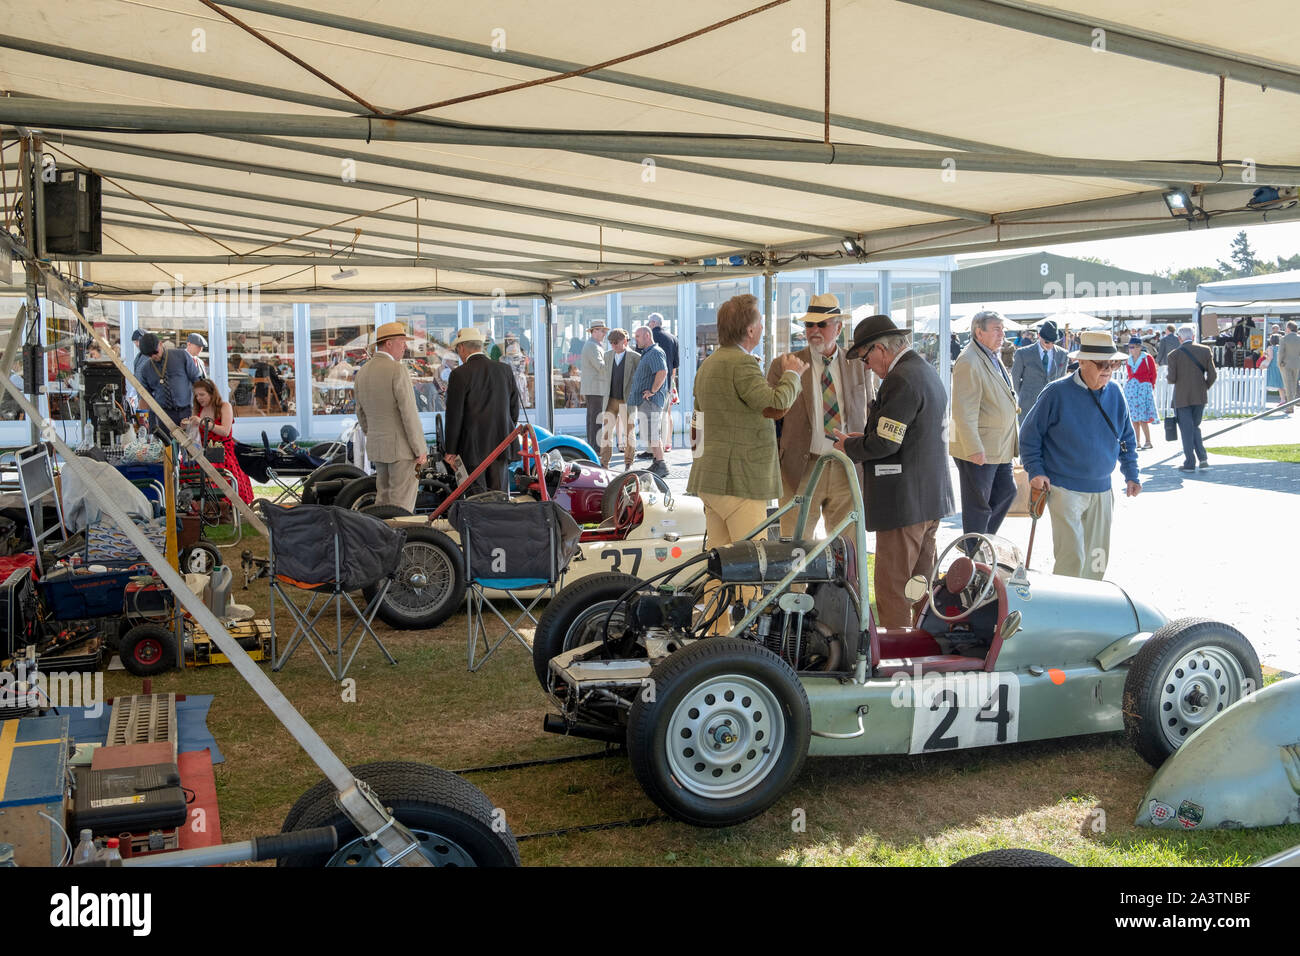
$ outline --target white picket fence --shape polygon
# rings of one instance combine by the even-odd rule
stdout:
[[[1233,415],[1251,415],[1266,411],[1267,386],[1267,369],[1251,369],[1219,368],[1215,383],[1209,388],[1205,417],[1212,418]],[[1172,413],[1173,386],[1166,381],[1166,367],[1158,367],[1157,381],[1154,387],[1154,396],[1158,417],[1162,419]],[[1114,373],[1113,380],[1122,387],[1127,377],[1127,365]]]

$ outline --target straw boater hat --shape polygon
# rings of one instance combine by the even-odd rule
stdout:
[[[1069,359],[1074,360],[1086,360],[1098,362],[1127,361],[1128,355],[1123,351],[1118,350],[1111,335],[1102,331],[1085,331],[1080,333],[1080,348],[1076,351],[1069,353]]]
[[[379,326],[376,330],[375,337],[376,343],[381,343],[385,340],[398,337],[411,338],[404,324],[400,322],[390,322]]]
[[[844,313],[841,312],[837,297],[829,292],[813,296],[805,314],[799,321],[805,324],[837,318],[845,318]]]
[[[453,349],[461,344],[474,343],[481,346],[485,340],[484,334],[480,329],[472,327],[469,327],[460,329],[450,345]]]

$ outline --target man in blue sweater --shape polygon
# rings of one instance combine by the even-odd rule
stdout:
[[[1135,435],[1121,387],[1110,382],[1113,371],[1127,359],[1106,332],[1083,332],[1079,350],[1069,355],[1080,363],[1076,373],[1047,385],[1020,427],[1021,456],[1033,489],[1050,488],[1048,503],[1053,532],[1056,574],[1102,580],[1106,569],[1113,512],[1112,474],[1118,461],[1125,479],[1127,496],[1136,497],[1140,492]]]

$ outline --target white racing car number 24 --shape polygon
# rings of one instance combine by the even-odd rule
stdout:
[[[1017,742],[1018,736],[1019,704],[1019,681],[1016,672],[934,674],[905,680],[901,702],[897,691],[895,702],[912,708],[914,715],[909,753],[916,754]]]

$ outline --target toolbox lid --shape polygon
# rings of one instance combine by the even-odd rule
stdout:
[[[64,793],[68,744],[68,717],[64,715],[43,716],[0,721],[0,807],[7,807],[58,802]]]

